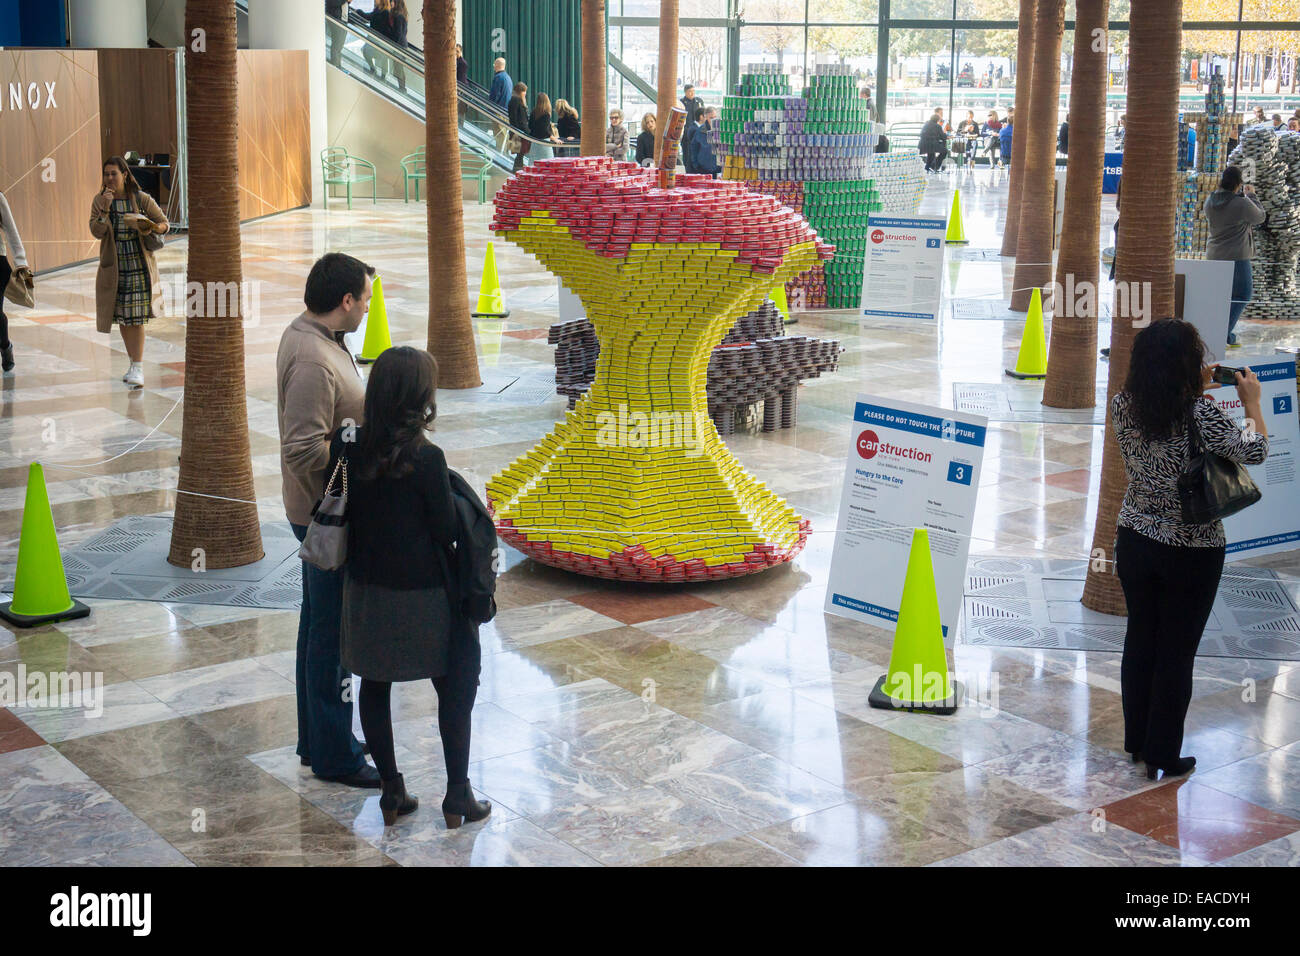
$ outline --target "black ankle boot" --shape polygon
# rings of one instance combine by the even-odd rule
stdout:
[[[466,780],[458,784],[449,784],[448,792],[442,804],[444,818],[448,829],[458,828],[465,822],[476,822],[487,817],[491,811],[491,802],[475,800],[470,781]]]
[[[1178,758],[1169,764],[1155,764],[1147,761],[1147,779],[1156,779],[1157,772],[1163,772],[1165,777],[1183,775],[1189,772],[1195,767],[1196,761],[1195,757],[1190,756]]]
[[[410,814],[418,808],[418,799],[408,795],[405,788],[403,775],[398,774],[395,778],[383,781],[380,802],[380,808],[385,826],[391,826],[395,823],[398,816]]]
[[[12,370],[15,364],[12,342],[0,348],[0,368],[6,372]]]

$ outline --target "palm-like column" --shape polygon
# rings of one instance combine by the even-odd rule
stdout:
[[[787,281],[833,251],[791,210],[734,182],[707,180],[702,184],[657,190],[654,170],[634,170],[602,156],[575,163],[540,163],[514,177],[498,194],[494,229],[527,250],[580,296],[601,343],[596,376],[590,391],[549,436],[487,483],[487,493],[502,538],[539,561],[596,576],[658,582],[746,574],[789,559],[804,546],[809,526],[786,503],[745,472],[723,444],[709,417],[705,387],[711,352],[739,316],[758,307],[775,284]],[[686,276],[708,276],[707,281],[688,280],[696,293],[680,295]]]
[[[203,30],[207,49],[186,54],[186,95],[191,121],[187,124],[189,224],[187,279],[191,289],[236,289],[234,314],[224,307],[221,315],[188,315],[186,325],[184,408],[179,484],[168,562],[178,566],[203,566],[212,570],[250,564],[264,557],[250,458],[245,389],[242,284],[237,158],[237,26],[234,0],[186,0],[186,35]],[[204,305],[217,299],[203,294]]]
[[[427,349],[438,362],[440,388],[474,388],[481,384],[469,300],[465,250],[455,68],[455,0],[425,0],[423,9],[426,97],[427,215],[429,298]]]
[[[1021,312],[1028,309],[1033,289],[1043,289],[1050,284],[1052,276],[1052,240],[1054,220],[1053,193],[1056,150],[1055,146],[1060,85],[1060,57],[1064,27],[1065,0],[1038,0],[1034,28],[1034,61],[1020,199],[1020,220],[1010,309]]]
[[[1127,376],[1133,338],[1144,322],[1174,315],[1175,176],[1178,136],[1177,132],[1182,10],[1182,0],[1145,0],[1134,4],[1130,17],[1129,103],[1126,138],[1124,209],[1117,240],[1116,286],[1141,291],[1142,304],[1149,308],[1142,315],[1133,305],[1134,295],[1127,296],[1127,308],[1113,310],[1107,401],[1122,390]],[[1095,524],[1092,553],[1112,560],[1118,514],[1127,485],[1121,453],[1114,437],[1108,404],[1098,513]],[[1127,610],[1113,562],[1098,570],[1095,560],[1090,566],[1083,598],[1085,607],[1106,613],[1123,614]]]
[[[655,159],[659,157],[664,134],[667,128],[671,110],[678,104],[676,92],[679,31],[679,0],[661,0],[659,26],[659,64],[656,115],[655,144]]]
[[[581,155],[603,155],[606,111],[606,63],[605,0],[581,0],[582,98],[583,119],[581,137]]]
[[[1110,0],[1078,0],[1070,97],[1069,162],[1061,240],[1055,278],[1065,300],[1055,304],[1043,405],[1065,408],[1092,408],[1095,403],[1099,260],[1097,252],[1100,226],[1100,202],[1104,157],[1105,109],[1108,45],[1105,41]],[[1101,30],[1102,42],[1098,48],[1096,31]]]
[[[1019,212],[1022,189],[1025,151],[1029,121],[1030,98],[1033,72],[1034,24],[1037,0],[1020,0],[1019,30],[1017,40],[1015,107],[1016,120],[1012,132],[1012,156],[1009,177],[1008,203],[1001,254],[1007,256],[1016,256],[1020,224]]]

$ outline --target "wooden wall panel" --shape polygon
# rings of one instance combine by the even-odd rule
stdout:
[[[0,49],[0,187],[9,202],[32,269],[40,272],[97,255],[98,243],[88,232],[89,205],[100,183],[100,116],[97,57],[95,51]],[[20,91],[24,108],[16,109],[10,93]],[[46,83],[53,83],[55,105],[49,105]],[[37,94],[39,106],[32,108],[31,93]]]
[[[311,203],[310,108],[307,52],[298,50],[238,50],[239,145],[238,152],[241,221],[306,205]],[[199,119],[191,114],[190,123]]]
[[[97,51],[99,59],[101,130],[102,155],[104,159],[131,150],[141,153],[167,153],[175,158],[177,142],[175,51],[163,49],[102,49]]]

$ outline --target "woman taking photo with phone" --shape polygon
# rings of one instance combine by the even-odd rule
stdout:
[[[1244,184],[1241,168],[1229,165],[1224,171],[1218,188],[1205,201],[1203,212],[1209,224],[1209,237],[1206,249],[1206,259],[1234,261],[1227,344],[1235,347],[1237,343],[1235,328],[1244,310],[1253,296],[1252,260],[1254,255],[1253,228],[1263,223],[1268,217],[1250,185]]]
[[[375,362],[366,389],[362,427],[341,429],[332,442],[329,474],[346,458],[348,545],[343,589],[340,657],[345,671],[362,677],[358,699],[361,725],[383,785],[380,806],[386,826],[418,808],[418,800],[407,793],[395,759],[390,700],[392,682],[432,679],[438,698],[438,720],[449,784],[442,808],[449,829],[488,817],[492,804],[475,800],[468,776],[471,712],[476,697],[481,658],[476,631],[458,612],[447,551],[459,535],[445,455],[426,435],[435,417],[436,363],[428,352],[404,346],[386,349]]]
[[[100,240],[100,257],[95,286],[98,331],[108,333],[117,323],[131,364],[122,379],[130,388],[141,388],[143,384],[142,364],[146,322],[159,315],[161,304],[161,285],[152,246],[160,247],[160,236],[168,231],[169,223],[154,199],[140,188],[124,159],[115,156],[104,162],[102,191],[93,198],[89,225],[92,235]]]
[[[1149,777],[1186,774],[1196,765],[1194,756],[1181,756],[1184,718],[1191,699],[1194,658],[1214,601],[1224,562],[1226,541],[1221,520],[1195,525],[1184,520],[1178,483],[1196,446],[1242,465],[1261,464],[1268,456],[1269,443],[1260,404],[1261,386],[1250,368],[1237,370],[1233,378],[1249,426],[1244,431],[1203,392],[1212,385],[1215,369],[1204,365],[1205,347],[1194,326],[1180,319],[1157,320],[1136,335],[1124,390],[1113,399],[1111,416],[1129,482],[1119,515],[1115,552],[1116,569],[1127,602],[1128,618],[1121,668],[1121,682],[1126,748],[1135,761],[1146,760]]]

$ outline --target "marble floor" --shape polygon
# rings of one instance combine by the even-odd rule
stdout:
[[[1017,322],[956,318],[950,309],[937,324],[866,323],[845,312],[802,313],[796,330],[845,344],[840,371],[801,386],[797,429],[727,439],[744,464],[814,523],[808,547],[793,563],[750,578],[652,590],[631,589],[544,568],[512,552],[499,586],[500,615],[482,630],[484,665],[473,735],[472,782],[496,806],[488,822],[448,832],[436,810],[444,785],[433,694],[426,684],[401,685],[394,698],[399,762],[422,809],[385,830],[376,794],[317,781],[296,760],[293,666],[297,613],[197,604],[94,600],[90,618],[27,631],[0,630],[0,672],[71,671],[103,675],[102,713],[23,698],[0,710],[0,863],[8,865],[1051,865],[1300,865],[1300,664],[1256,659],[1199,658],[1184,750],[1200,760],[1190,778],[1150,783],[1123,755],[1117,653],[953,645],[954,669],[1000,687],[996,708],[967,707],[946,718],[870,710],[866,695],[889,661],[889,633],[822,613],[851,399],[862,390],[951,407],[955,383],[1000,383],[1020,341]],[[40,278],[36,311],[10,310],[19,366],[0,383],[0,567],[13,571],[28,462],[42,460],[63,547],[85,540],[124,516],[168,513],[173,505],[185,369],[182,321],[166,317],[149,325],[143,390],[125,390],[122,344],[93,329],[93,266]],[[282,328],[298,313],[308,265],[327,250],[346,250],[378,266],[395,342],[423,344],[427,297],[423,205],[391,202],[288,213],[243,228],[244,272],[260,310],[246,331],[249,423],[261,518],[281,521],[273,358]],[[546,388],[553,370],[545,329],[557,319],[556,282],[516,247],[495,245],[511,316],[476,324],[485,379],[530,391],[441,392],[435,437],[452,465],[477,486],[544,436],[566,405]],[[1098,425],[992,422],[971,553],[1070,558],[1086,556],[1097,495],[1102,433]],[[950,295],[999,302],[1011,285],[1010,265],[978,250],[996,250],[1007,204],[1005,176],[983,170],[931,180],[923,210],[943,214],[960,185],[971,246],[947,267]],[[491,207],[466,204],[472,287],[477,290]],[[1246,345],[1298,342],[1296,327],[1243,323]],[[173,239],[160,256],[165,279],[182,274],[186,241]],[[1300,552],[1258,561],[1284,575],[1300,576]],[[1104,236],[1115,216],[1108,197]]]

